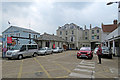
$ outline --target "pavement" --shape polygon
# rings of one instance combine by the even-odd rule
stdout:
[[[80,78],[97,79],[95,78],[111,79],[113,78],[115,80],[117,77],[118,79],[118,57],[113,57],[113,59],[102,58],[102,64],[98,64],[98,60],[96,55],[95,54],[92,60],[88,59],[77,59],[76,54],[79,51],[65,51],[61,53],[57,53],[49,55],[44,56],[44,55],[39,56],[35,57],[31,57],[20,60],[13,60],[3,59],[2,62],[2,78],[58,78],[72,78],[70,79]]]

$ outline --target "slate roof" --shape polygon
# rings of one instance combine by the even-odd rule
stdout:
[[[51,35],[51,34],[44,33],[42,36],[41,34],[39,38],[36,39],[39,40],[47,40],[50,41],[48,40],[53,41],[66,41],[64,39],[55,35]]]
[[[28,29],[20,27],[14,26],[10,26],[10,27],[6,29],[6,30],[1,33],[3,33],[9,29],[12,28],[16,28],[20,30],[25,31],[29,33],[41,34],[37,32],[30,29]]]

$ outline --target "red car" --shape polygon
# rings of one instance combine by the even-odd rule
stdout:
[[[81,57],[92,59],[93,55],[93,54],[90,47],[82,47],[78,53],[77,51],[77,58],[83,58]]]

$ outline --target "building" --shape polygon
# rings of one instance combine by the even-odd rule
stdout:
[[[3,46],[6,45],[7,47],[11,45],[24,44],[32,44],[30,43],[34,44],[36,43],[32,40],[37,38],[40,37],[40,33],[34,31],[30,29],[23,28],[15,26],[10,26],[10,27],[6,29],[6,30],[2,32],[2,37],[5,38],[5,41],[3,41]],[[8,44],[7,41],[7,39],[8,37],[12,37],[12,44]]]
[[[35,40],[36,43],[38,44],[39,48],[46,47],[52,48],[57,47],[63,48],[66,49],[66,41],[60,37],[57,36],[53,34],[53,35],[45,33],[41,35],[39,35],[41,36],[36,39]]]
[[[102,23],[102,42],[106,41],[105,40],[105,37],[115,30],[116,29],[118,25],[117,24],[117,20],[115,20],[114,19],[113,24],[109,24],[105,25]]]
[[[102,41],[103,41],[104,44],[108,47],[112,49],[112,52],[114,56],[116,56],[114,55],[120,56],[120,23],[118,26],[117,20],[114,20],[114,24],[109,25],[111,26],[108,25],[104,25],[106,26],[102,25],[103,29],[102,27],[103,32],[107,31],[105,32],[109,31],[109,33],[104,37]],[[103,28],[106,27],[107,26],[107,28]]]
[[[68,48],[70,49],[74,49],[78,48],[78,49],[82,47],[91,47],[95,48],[96,47],[95,43],[101,42],[101,28],[97,27],[92,28],[91,23],[90,25],[90,29],[86,29],[86,24],[84,28],[84,29],[73,23],[69,24],[65,24],[64,26],[60,27],[56,30],[57,36],[61,37],[67,41]]]
[[[84,39],[83,38],[82,34],[83,36],[83,29],[77,25],[73,23],[69,24],[65,24],[64,26],[58,28],[56,32],[57,32],[57,36],[61,37],[67,41],[67,44],[69,49],[74,49],[79,48],[83,45],[80,45],[80,40]]]

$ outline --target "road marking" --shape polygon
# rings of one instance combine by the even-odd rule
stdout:
[[[96,64],[92,64],[80,63],[81,64],[90,66],[94,66]]]
[[[54,77],[57,78],[68,78],[68,76],[61,76],[59,77]]]
[[[94,69],[95,67],[84,66],[82,65],[78,65],[77,67],[85,68]]]
[[[46,74],[48,77],[49,78],[51,78],[50,74],[48,73],[39,61],[35,58],[34,59],[40,66]]]
[[[93,76],[84,74],[76,73],[72,72],[69,76],[73,77],[82,78],[91,78]]]
[[[73,70],[78,71],[87,72],[91,72],[90,73],[92,72],[95,73],[95,71],[84,69],[79,69],[77,68]]]
[[[65,70],[70,73],[71,71],[63,66],[57,63],[55,64],[57,65],[64,69]]]
[[[88,63],[94,64],[96,62],[90,62],[84,61],[84,63],[90,64]]]
[[[81,64],[85,61],[83,60],[79,63]]]
[[[20,65],[19,72],[17,78],[21,78],[23,66],[23,59]]]

